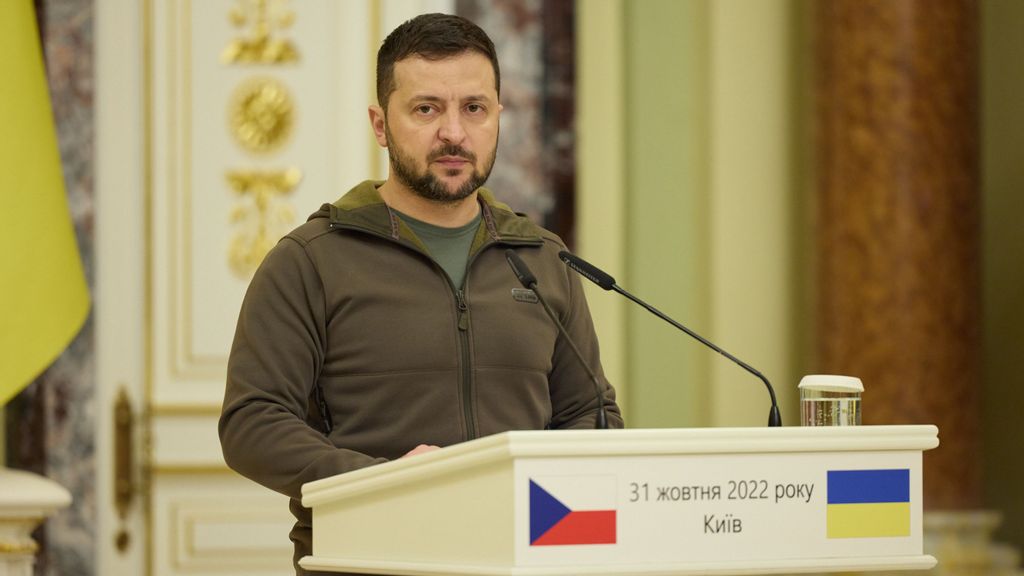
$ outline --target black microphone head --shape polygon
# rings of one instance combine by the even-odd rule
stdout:
[[[533,274],[515,250],[511,249],[506,249],[505,255],[508,262],[516,277],[525,288],[532,289],[537,285],[537,280]]]
[[[616,283],[613,277],[577,256],[566,251],[561,251],[559,254],[560,259],[573,270],[596,284],[605,290],[611,290]]]

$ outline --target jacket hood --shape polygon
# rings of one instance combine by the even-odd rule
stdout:
[[[420,242],[413,232],[383,200],[377,188],[384,182],[368,180],[359,184],[335,202],[321,206],[309,219],[327,218],[332,229],[354,229],[390,238],[397,241],[406,240],[419,246]],[[491,241],[518,244],[526,243],[531,244],[543,242],[544,230],[525,217],[516,213],[508,206],[496,200],[492,192],[486,188],[480,187],[477,192],[483,223],[481,235],[488,236]],[[486,239],[478,237],[477,244]]]

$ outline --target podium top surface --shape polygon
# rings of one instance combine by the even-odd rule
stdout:
[[[442,475],[519,458],[614,457],[701,454],[753,454],[807,452],[888,451],[921,451],[938,447],[938,427],[931,425],[901,425],[896,426],[644,429],[598,430],[510,431],[451,446],[413,457],[405,458],[303,484],[302,506],[311,507],[340,498],[353,497],[368,491],[413,480]]]

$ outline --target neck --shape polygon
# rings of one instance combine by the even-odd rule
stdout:
[[[393,178],[389,178],[377,189],[383,200],[388,206],[413,218],[436,226],[454,228],[467,224],[476,217],[480,209],[477,199],[478,194],[474,191],[471,195],[457,202],[439,202],[423,198]]]

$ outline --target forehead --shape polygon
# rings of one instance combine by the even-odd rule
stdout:
[[[495,74],[490,60],[484,55],[474,51],[467,51],[460,54],[435,60],[414,56],[395,62],[394,69],[395,91],[391,97],[410,98],[428,94],[437,96],[448,95],[457,96],[472,93],[491,97],[497,100]]]

